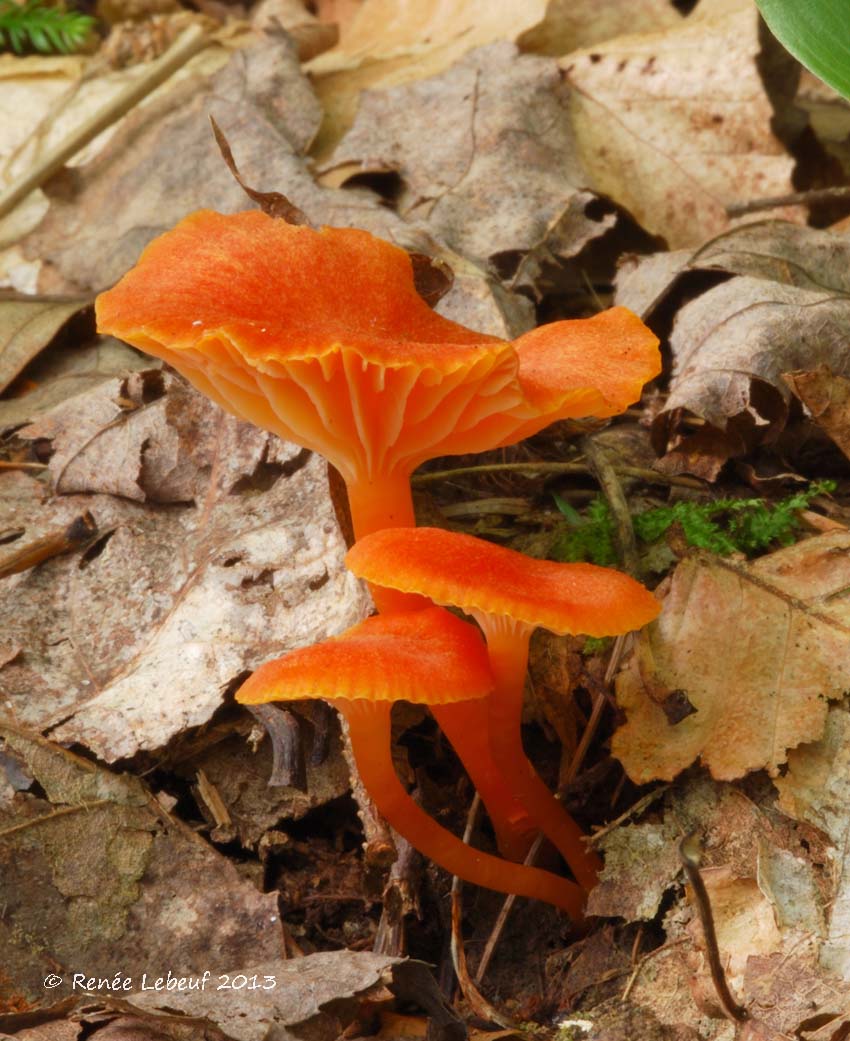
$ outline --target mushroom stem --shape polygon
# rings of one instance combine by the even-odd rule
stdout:
[[[461,760],[489,815],[500,853],[510,860],[522,863],[525,858],[538,831],[527,810],[511,792],[493,757],[489,735],[489,712],[486,698],[431,706],[431,711],[441,729],[445,733]]]
[[[582,830],[541,779],[526,756],[522,744],[521,722],[523,697],[531,629],[519,623],[512,623],[481,616],[480,620],[487,639],[488,652],[496,686],[489,699],[491,744],[494,760],[498,762],[514,793],[521,801],[539,827],[561,853],[580,885],[588,892],[596,883],[602,866],[600,858],[586,846]]]
[[[347,719],[355,762],[362,781],[379,811],[393,828],[432,861],[465,881],[501,892],[529,897],[550,903],[569,913],[574,920],[582,920],[584,895],[580,887],[547,871],[510,862],[471,847],[441,826],[419,807],[406,791],[396,775],[391,756],[391,706],[389,702],[371,702],[359,700],[333,702]]]
[[[415,527],[415,517],[409,475],[405,474],[400,477],[392,476],[375,480],[359,479],[346,481],[346,485],[355,541],[375,531],[390,527]],[[369,588],[374,602],[380,613],[388,613],[422,609],[432,602],[425,597],[376,586],[370,584]]]

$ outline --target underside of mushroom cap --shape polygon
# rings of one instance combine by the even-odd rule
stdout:
[[[163,359],[230,412],[327,456],[350,483],[406,476],[428,457],[481,451],[520,440],[561,417],[614,414],[639,397],[641,384],[658,372],[657,340],[635,316],[621,308],[586,321],[553,323],[510,343],[468,329],[433,312],[416,292],[408,253],[359,229],[294,226],[256,211],[225,215],[200,210],[146,247],[135,267],[97,301],[98,328]]]
[[[235,700],[247,704],[314,698],[389,702],[399,700],[425,704],[444,704],[486,697],[494,686],[484,643],[477,629],[441,608],[431,607],[424,610],[372,617],[329,640],[298,650],[258,668],[238,691]]]
[[[654,596],[631,577],[615,570],[584,563],[565,564],[535,559],[474,537],[435,528],[387,528],[364,537],[347,553],[346,564],[355,574],[376,585],[426,596],[438,603],[457,606],[468,612],[510,618],[532,627],[541,626],[559,634],[580,633],[596,637],[616,635],[640,628],[658,615],[661,606]]]

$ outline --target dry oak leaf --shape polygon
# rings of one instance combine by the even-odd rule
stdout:
[[[237,965],[280,957],[282,942],[276,894],[263,895],[192,830],[170,818],[138,778],[112,773],[16,727],[0,723],[0,748],[22,761],[38,783],[36,792],[18,791],[0,805],[0,948],[3,952],[3,971],[0,975],[0,1006],[14,991],[32,1002],[44,1002],[44,977],[55,972],[64,980],[52,993],[57,997],[71,996],[73,972],[114,978],[116,971],[139,980],[143,971],[159,977],[169,968],[178,975],[225,972]]]
[[[597,197],[581,188],[585,180],[566,110],[567,97],[554,59],[519,54],[514,45],[503,41],[474,51],[441,74],[402,86],[364,93],[355,122],[324,168],[335,182],[357,173],[395,171],[404,185],[396,206],[406,221],[424,221],[429,231],[457,252],[483,266],[492,262],[509,286],[532,284],[539,266],[573,257],[612,226],[616,217],[611,207],[595,216],[587,211]]]
[[[589,187],[625,207],[648,232],[664,236],[671,249],[697,244],[730,226],[725,206],[742,199],[790,193],[793,161],[771,130],[772,108],[755,62],[760,52],[757,9],[747,0],[713,4],[706,0],[677,28],[641,35],[628,35],[572,53],[560,60],[571,92],[571,116]]]
[[[19,295],[7,296],[0,294],[0,394],[4,391],[20,372],[46,347],[73,316],[93,302],[91,297],[66,299],[29,297]]]
[[[840,532],[815,537],[748,563],[699,554],[682,562],[667,583],[660,618],[639,635],[633,660],[617,681],[617,698],[628,720],[613,736],[613,752],[636,783],[672,778],[699,758],[716,779],[732,780],[759,768],[775,774],[792,747],[822,737],[829,699],[842,698],[850,685],[850,535]],[[663,701],[682,690],[697,711],[671,726],[664,712]]]

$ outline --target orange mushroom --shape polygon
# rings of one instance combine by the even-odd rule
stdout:
[[[555,322],[510,343],[470,330],[433,312],[415,290],[411,260],[407,252],[362,230],[292,225],[254,210],[228,216],[200,210],[148,245],[134,268],[96,301],[98,328],[167,361],[226,410],[326,456],[345,478],[357,538],[382,527],[414,524],[409,474],[427,458],[473,452],[516,442],[559,418],[617,413],[639,397],[643,384],[659,372],[658,340],[633,313],[618,307],[587,320]]]
[[[443,609],[432,607],[420,611],[372,617],[334,638],[294,652],[260,667],[235,694],[238,702],[249,704],[318,697],[331,701],[347,719],[357,771],[380,812],[399,833],[434,862],[466,881],[496,890],[541,899],[564,909],[575,919],[582,917],[583,893],[574,883],[545,871],[516,864],[472,848],[437,823],[414,802],[397,778],[391,756],[391,705],[400,698],[415,703],[448,703],[486,697],[494,687],[485,646],[477,630]]]
[[[628,310],[618,307],[586,320],[548,324],[510,343],[468,329],[433,312],[416,292],[409,254],[363,230],[292,225],[254,210],[228,216],[200,210],[148,245],[135,268],[95,302],[99,328],[171,363],[187,379],[228,411],[324,455],[340,471],[346,483],[357,538],[381,528],[414,524],[409,475],[426,459],[511,444],[561,418],[618,413],[640,396],[642,385],[660,371],[658,339]],[[521,859],[526,842],[527,819],[506,793],[495,763],[483,768],[484,707],[471,702],[466,715],[478,722],[447,732],[486,804],[504,852]],[[379,610],[407,610],[424,604],[395,592],[373,590]]]
[[[616,635],[641,627],[659,614],[660,604],[649,591],[628,576],[617,571],[588,564],[562,564],[534,559],[474,537],[434,528],[398,529],[378,531],[359,541],[349,552],[345,563],[357,575],[372,583],[427,596],[437,603],[458,606],[477,620],[485,634],[496,687],[489,700],[489,737],[493,758],[513,791],[541,829],[557,847],[585,890],[594,885],[600,864],[597,857],[586,849],[580,829],[540,778],[524,754],[521,733],[521,716],[530,635],[540,625],[557,634],[582,633],[592,636]],[[446,716],[463,716],[464,704],[439,705],[434,711],[441,726],[446,726]]]

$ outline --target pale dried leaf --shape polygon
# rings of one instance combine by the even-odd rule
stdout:
[[[169,377],[171,389],[151,405],[129,410],[95,433],[67,428],[61,445],[68,474],[76,464],[82,495],[62,495],[45,504],[41,484],[13,470],[0,474],[0,528],[24,527],[27,542],[64,526],[84,509],[91,510],[102,536],[86,554],[65,556],[4,580],[0,628],[28,650],[0,669],[0,685],[8,711],[34,727],[58,726],[57,739],[82,742],[108,761],[164,745],[174,734],[207,721],[241,674],[291,647],[313,642],[343,629],[361,618],[368,600],[354,578],[342,568],[343,545],[329,499],[325,461],[229,417],[198,394]],[[109,495],[123,479],[138,501]],[[144,439],[132,432],[136,421],[144,424]]]
[[[405,186],[397,205],[403,218],[426,222],[429,231],[459,253],[479,264],[494,262],[509,285],[534,285],[537,268],[573,257],[612,226],[615,218],[610,210],[597,217],[588,214],[594,195],[581,189],[584,179],[565,108],[566,98],[554,60],[521,55],[507,42],[476,50],[442,74],[404,86],[363,94],[354,124],[325,168],[343,167],[348,175],[365,171],[396,171]]]
[[[789,752],[787,774],[774,782],[780,794],[779,806],[790,816],[813,824],[828,835],[834,845],[829,854],[836,891],[828,907],[828,933],[820,952],[820,964],[831,973],[846,981],[850,981],[850,863],[847,858],[850,841],[850,716],[844,708],[836,707],[829,711],[823,739]]]
[[[91,297],[67,299],[12,296],[8,297],[0,296],[0,394],[4,391],[19,373],[42,351],[73,316],[92,303]]]
[[[725,206],[742,199],[790,193],[793,162],[771,130],[772,107],[755,62],[760,50],[757,10],[746,0],[739,1],[684,21],[679,28],[649,34],[623,36],[573,53],[560,60],[568,83],[573,88],[571,104],[572,119],[590,189],[606,194],[630,211],[639,223],[651,233],[662,235],[673,249],[702,242],[730,225]]]
[[[0,902],[5,909],[0,925],[4,975],[0,973],[0,1001],[16,994],[31,1003],[44,1001],[44,977],[53,972],[63,977],[63,984],[50,992],[54,997],[71,996],[73,972],[114,978],[116,971],[139,980],[143,971],[160,976],[167,967],[180,976],[230,970],[235,965],[280,957],[282,941],[274,894],[265,896],[240,877],[233,864],[213,851],[196,834],[168,818],[137,778],[112,774],[49,743],[5,725],[0,728],[3,747],[21,757],[42,788],[43,796],[22,792],[0,810]]]
[[[617,682],[618,702],[627,714],[627,723],[614,734],[613,750],[633,780],[670,779],[699,758],[718,779],[733,779],[763,767],[774,773],[785,762],[788,748],[820,738],[826,720],[827,700],[845,694],[850,656],[850,539],[845,532],[815,537],[748,563],[697,555],[680,563],[669,582],[660,619],[639,635],[635,657]],[[683,691],[697,711],[671,727],[661,703],[675,691]]]
[[[850,295],[811,290],[749,276],[734,278],[704,293],[679,311],[670,340],[675,362],[665,411],[656,419],[658,437],[670,439],[679,408],[699,416],[725,436],[727,456],[777,437],[787,421],[790,392],[781,374],[826,363],[836,375],[850,374],[850,358],[845,347],[850,337]]]
[[[151,1012],[161,1009],[166,1012],[177,1010],[188,1016],[201,1018],[214,1023],[236,1041],[264,1041],[271,1037],[284,1039],[324,1037],[328,1026],[336,1025],[336,1032],[329,1035],[334,1039],[348,1023],[334,1024],[336,1017],[331,1013],[327,1024],[321,1023],[322,1009],[332,1003],[360,996],[368,998],[368,992],[391,980],[391,967],[400,959],[375,953],[342,950],[317,953],[295,959],[268,961],[260,963],[232,963],[228,971],[251,978],[256,975],[260,981],[270,975],[277,983],[272,989],[218,989],[212,984],[203,990],[176,992],[135,994],[128,1000],[140,1009]]]

